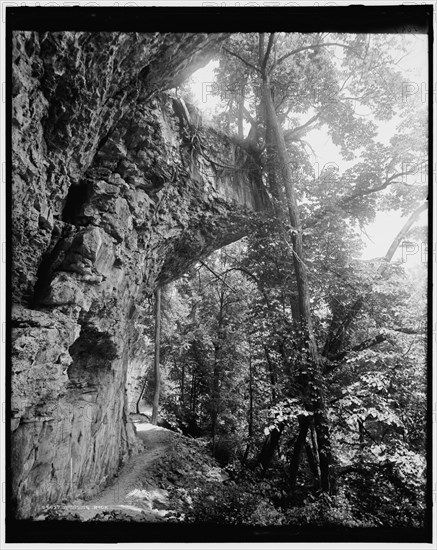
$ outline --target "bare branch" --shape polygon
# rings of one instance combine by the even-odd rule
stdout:
[[[222,276],[217,273],[210,267],[205,263],[203,261],[199,260],[199,263],[202,265],[208,270],[219,280],[227,287],[232,291],[236,293],[238,292],[232,287],[224,280]]]
[[[352,76],[352,74],[350,74],[345,80],[341,86],[339,90],[339,93],[342,92],[345,86],[348,81]]]
[[[300,138],[300,142],[305,146],[309,148],[314,158],[318,158],[317,157],[316,153],[313,148],[310,144],[310,143],[305,140],[301,139]]]
[[[397,61],[393,61],[394,66],[395,65],[398,65],[402,60],[410,54],[411,54],[411,51],[407,51],[407,53],[406,53],[400,57]]]

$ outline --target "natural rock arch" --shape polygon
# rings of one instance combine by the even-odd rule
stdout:
[[[12,348],[12,438],[13,494],[17,517],[33,516],[43,505],[93,492],[114,474],[131,449],[132,434],[126,421],[126,374],[138,336],[135,324],[141,317],[141,302],[153,293],[156,286],[179,277],[191,263],[220,247],[244,236],[253,213],[268,208],[265,194],[251,174],[250,159],[231,140],[212,129],[194,129],[175,114],[175,98],[159,90],[171,88],[209,59],[223,35],[194,35],[62,32],[50,33],[13,32],[13,90],[12,277],[14,294]],[[247,160],[234,169],[236,157]]]

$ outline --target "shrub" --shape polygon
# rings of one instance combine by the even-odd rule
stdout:
[[[278,511],[267,501],[246,486],[238,486],[234,483],[225,485],[221,483],[210,484],[208,488],[198,491],[193,498],[191,509],[187,516],[188,521],[232,525],[281,525],[283,518],[282,514]]]
[[[286,523],[289,525],[303,526],[346,527],[369,527],[369,524],[359,520],[354,515],[353,510],[349,501],[343,493],[340,493],[332,498],[324,493],[315,500],[306,499],[304,506],[299,506],[289,509],[286,515]]]

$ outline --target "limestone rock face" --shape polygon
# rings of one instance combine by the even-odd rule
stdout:
[[[12,445],[13,493],[17,517],[35,516],[44,505],[93,493],[115,474],[124,458],[134,450],[131,426],[127,421],[128,398],[133,398],[137,386],[126,377],[141,372],[144,307],[157,285],[176,279],[196,260],[244,235],[253,212],[265,208],[265,199],[253,173],[250,159],[226,137],[212,129],[195,127],[177,110],[180,100],[161,90],[175,85],[208,60],[223,36],[207,34],[45,33],[15,32],[13,38],[13,91],[12,268],[14,303],[12,314]]]
[[[79,183],[100,146],[116,123],[127,113],[162,88],[170,88],[180,83],[194,70],[208,61],[212,50],[225,36],[214,34],[165,34],[61,32],[55,33],[13,32],[12,110],[13,178],[14,295],[18,301],[30,299],[40,258],[35,249],[45,251],[49,244],[54,221],[60,218],[69,187]]]

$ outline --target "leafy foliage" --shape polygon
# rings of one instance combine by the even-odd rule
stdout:
[[[214,122],[233,136],[258,164],[276,214],[259,217],[247,238],[211,256],[166,290],[163,354],[163,411],[167,418],[187,435],[209,438],[212,451],[236,478],[229,487],[217,483],[213,495],[200,492],[194,497],[191,520],[231,524],[266,524],[421,527],[424,515],[425,473],[425,349],[424,316],[426,296],[424,269],[408,270],[401,263],[382,260],[362,261],[362,233],[378,212],[396,209],[407,217],[425,198],[426,113],[415,102],[406,106],[398,93],[404,79],[394,57],[403,55],[409,41],[395,35],[280,34],[276,35],[233,34],[224,45],[217,74],[223,109]],[[260,74],[267,71],[277,124],[284,135],[302,227],[293,227],[279,219],[274,184],[281,190],[281,166],[272,166],[269,156],[265,99]],[[315,176],[311,166],[311,148],[305,138],[312,129],[323,129],[341,151],[348,167],[342,171],[332,164]],[[299,233],[306,256],[299,258],[308,277],[312,329],[318,360],[311,363],[299,321],[302,287],[293,239]],[[326,459],[316,427],[324,404],[330,425],[325,436],[332,451],[333,494],[320,492],[322,463]],[[378,124],[397,118],[397,131],[388,142],[378,141]],[[315,386],[321,400],[311,406]],[[414,228],[405,238],[423,237]],[[250,472],[250,482],[240,472]]]

